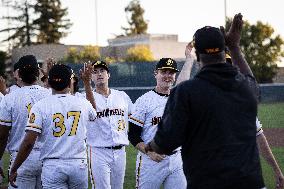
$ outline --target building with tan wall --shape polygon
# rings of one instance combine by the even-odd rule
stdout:
[[[120,37],[113,39],[108,39],[109,46],[104,47],[100,47],[100,55],[106,57],[125,58],[127,50],[131,47],[138,45],[145,45],[149,47],[153,54],[155,60],[157,60],[163,57],[170,57],[179,59],[184,57],[184,50],[187,43],[182,42],[178,42],[178,35],[153,34],[146,34],[130,37]],[[66,56],[69,48],[74,47],[80,49],[84,46],[76,45],[48,44],[42,44],[40,45],[35,45],[18,48],[12,50],[12,63],[16,62],[22,55],[32,54],[36,56],[38,60],[44,60],[51,57],[57,60],[59,60]]]
[[[112,39],[108,40],[109,45],[105,47],[100,47],[100,55],[104,57],[113,57],[118,59],[120,58],[124,59],[126,55],[127,50],[131,47],[138,45],[144,45],[148,46],[151,51],[156,61],[163,57],[170,57],[179,60],[184,60],[184,52],[187,42],[178,42],[178,35],[158,34],[143,34],[145,35],[130,36],[132,37],[127,36],[119,37]],[[84,46],[76,45],[50,44],[44,44],[40,45],[35,45],[18,48],[12,50],[12,55],[11,60],[13,65],[20,57],[24,55],[31,54],[35,55],[38,60],[43,61],[51,57],[58,61],[65,57],[70,47],[74,47],[78,49],[83,49]],[[276,76],[273,81],[276,83],[284,83],[284,67],[280,67]]]

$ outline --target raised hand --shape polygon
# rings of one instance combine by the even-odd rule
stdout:
[[[48,58],[46,59],[44,64],[46,64],[46,72],[45,70],[41,68],[41,73],[42,71],[43,75],[48,76],[48,74],[50,70],[52,67],[53,66],[57,63],[56,62],[53,58]]]
[[[48,58],[46,61],[47,67],[47,74],[52,67],[53,66],[58,63],[52,58]]]
[[[185,54],[186,58],[195,58],[195,56],[192,51],[194,47],[192,42],[189,42],[187,45],[185,50]]]
[[[230,27],[229,32],[225,33],[225,37],[226,45],[228,46],[229,50],[230,48],[239,47],[240,43],[242,27],[243,27],[243,22],[242,17],[243,17],[241,13],[239,13],[234,16],[233,21]],[[223,28],[220,29],[224,32]]]
[[[92,74],[93,70],[93,68],[92,64],[88,63],[84,63],[84,65],[82,69],[80,71],[80,77],[82,80],[84,84],[85,86],[85,84],[89,84],[91,81]]]

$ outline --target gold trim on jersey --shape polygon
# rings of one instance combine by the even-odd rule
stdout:
[[[140,123],[140,124],[144,125],[144,122],[139,120],[135,118],[130,116],[129,118],[136,122]]]
[[[28,127],[33,128],[41,130],[43,129],[39,126],[35,125],[28,125],[25,127],[30,128]]]
[[[89,155],[90,159],[89,157],[89,163],[90,173],[91,181],[95,189],[95,181],[92,171],[92,162],[91,164],[92,160],[92,156],[91,147],[89,147]]]

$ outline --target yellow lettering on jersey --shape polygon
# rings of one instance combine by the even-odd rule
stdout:
[[[126,125],[124,120],[119,120],[118,123],[118,131],[123,131],[125,129]]]
[[[71,111],[67,113],[67,118],[71,117],[72,115],[74,118],[72,126],[71,131],[68,136],[72,136],[77,134],[76,133],[80,117],[80,113],[82,112],[78,111],[74,112]]]
[[[28,119],[29,117],[29,116],[32,106],[30,102],[27,106],[26,104],[26,106],[28,113]]]
[[[64,124],[64,117],[61,113],[57,113],[53,115],[53,121],[55,124],[55,129],[53,129],[53,135],[56,137],[60,137],[64,134],[66,130],[66,126]],[[58,131],[55,130],[57,129],[60,128],[60,130]]]

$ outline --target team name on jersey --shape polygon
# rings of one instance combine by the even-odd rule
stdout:
[[[124,116],[124,110],[120,109],[111,109],[107,108],[100,112],[97,112],[97,118],[107,117],[115,115],[119,115]]]
[[[162,118],[163,117],[156,117],[156,116],[152,118],[151,122],[152,126],[157,125],[158,125]]]

